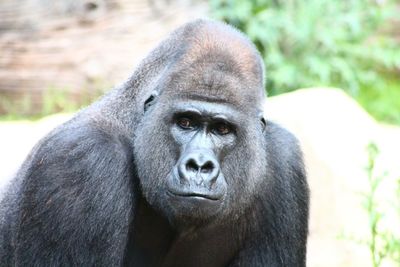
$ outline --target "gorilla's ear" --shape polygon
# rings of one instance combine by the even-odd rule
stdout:
[[[264,133],[266,126],[266,121],[263,115],[263,112],[261,112],[259,114],[259,118],[262,126],[262,130]]]
[[[154,104],[158,95],[158,92],[157,91],[153,91],[151,95],[148,97],[144,103],[144,112],[146,112],[150,107],[150,106]]]

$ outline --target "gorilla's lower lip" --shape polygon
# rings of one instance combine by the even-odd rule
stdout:
[[[194,198],[201,198],[209,200],[211,200],[215,201],[220,199],[220,197],[215,195],[211,195],[202,193],[192,192],[176,192],[168,191],[169,194],[173,196],[179,197]]]

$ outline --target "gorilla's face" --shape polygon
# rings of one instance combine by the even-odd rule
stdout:
[[[161,212],[175,225],[186,224],[200,224],[229,215],[237,216],[250,200],[242,196],[252,196],[247,191],[256,192],[255,188],[265,172],[265,168],[262,138],[263,127],[256,115],[249,119],[248,114],[241,112],[232,105],[227,103],[199,100],[194,97],[184,97],[166,98],[161,97],[146,111],[135,140],[135,156],[137,169],[143,194],[146,199],[153,207]],[[229,212],[235,210],[235,215]]]
[[[223,154],[228,152],[234,145],[236,140],[234,120],[228,118],[226,113],[221,106],[209,103],[191,102],[181,102],[171,107],[170,130],[171,139],[179,151],[178,158],[167,179],[166,188],[167,199],[176,216],[185,217],[188,215],[204,218],[218,212],[221,207],[227,192],[227,184],[222,170],[220,164]],[[198,210],[194,214],[193,210]]]

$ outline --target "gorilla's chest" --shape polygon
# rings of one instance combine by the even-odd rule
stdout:
[[[227,238],[232,235],[229,234],[226,226],[222,227],[215,227],[189,231],[178,233],[172,229],[167,221],[146,205],[140,205],[134,225],[134,231],[127,250],[127,266],[155,266],[169,267],[204,266],[215,267],[226,266],[232,259],[238,250],[237,243]]]

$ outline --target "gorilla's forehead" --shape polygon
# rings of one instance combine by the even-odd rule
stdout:
[[[180,46],[177,46],[177,57],[168,65],[168,69],[164,74],[166,85],[165,89],[171,93],[178,90],[179,92],[189,94],[202,94],[216,98],[224,99],[228,102],[242,106],[261,106],[260,102],[264,96],[263,74],[262,59],[251,42],[240,33],[232,28],[220,23],[208,22],[202,22],[195,25],[195,29],[187,30],[186,37]]]
[[[262,110],[262,106],[263,94],[254,95],[253,92],[256,90],[262,91],[262,88],[253,88],[249,85],[240,82],[239,78],[216,71],[212,73],[197,73],[174,81],[167,85],[165,92],[169,97],[175,100],[190,100],[214,103],[219,103],[224,104],[245,113],[252,113],[256,110]]]
[[[163,90],[165,94],[174,97],[182,97],[187,99],[191,99],[219,103],[226,103],[244,110],[262,109],[262,101],[264,97],[263,88],[261,83],[254,82],[251,78],[242,75],[238,75],[230,70],[223,67],[225,63],[221,61],[214,60],[207,63],[209,64],[183,69],[172,69],[167,75]]]

